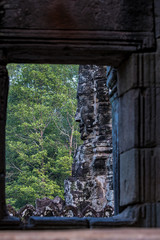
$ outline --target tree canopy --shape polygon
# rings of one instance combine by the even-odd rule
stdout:
[[[58,195],[64,199],[64,181],[71,173],[71,167],[74,153],[77,147],[81,142],[77,124],[74,119],[77,104],[76,99],[76,94],[78,78],[78,65],[72,65],[24,64],[9,64],[8,68],[10,79],[10,86],[7,113],[6,142],[6,159],[7,165],[6,188],[6,194],[7,202],[17,209],[27,204],[34,204],[36,199],[46,197],[52,198]]]

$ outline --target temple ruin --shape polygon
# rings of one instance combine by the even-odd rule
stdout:
[[[6,67],[7,63],[36,63],[89,64],[111,66],[107,71],[107,84],[110,88],[109,94],[112,107],[112,128],[114,200],[115,216],[108,218],[55,218],[31,217],[26,229],[85,229],[116,227],[160,227],[160,123],[160,83],[160,0],[154,0],[82,0],[53,0],[24,1],[18,0],[2,0],[0,4],[0,80],[1,84],[0,93],[0,188],[0,229],[25,229],[18,218],[10,217],[7,212],[5,198],[5,132],[8,84],[8,76]],[[102,165],[96,158],[92,162],[94,167]],[[111,239],[115,239],[113,230]],[[136,229],[133,233],[141,231]],[[156,234],[155,229],[151,234]]]
[[[95,217],[109,217],[113,215],[114,211],[114,200],[113,177],[112,130],[112,121],[111,106],[109,98],[109,90],[107,86],[107,66],[87,65],[80,65],[79,70],[79,78],[77,90],[77,110],[75,114],[75,121],[79,122],[79,128],[81,135],[81,139],[85,142],[77,148],[72,167],[72,176],[65,180],[64,184],[65,196],[65,202],[58,196],[53,199],[44,198],[42,199],[36,199],[36,207],[28,204],[17,211],[11,206],[7,205],[10,216],[19,216],[26,225],[30,216],[39,216],[84,217],[88,216]]]
[[[113,186],[113,174],[112,141],[112,129],[111,106],[109,100],[109,93],[106,84],[107,79],[106,74],[106,67],[93,65],[81,65],[79,72],[79,79],[77,93],[78,104],[75,119],[79,124],[80,128],[81,138],[84,142],[77,150],[74,159],[72,170],[72,177],[70,177],[65,182],[65,200],[67,205],[72,205],[78,207],[83,212],[88,207],[93,208],[96,212],[100,212],[108,206],[114,207]]]

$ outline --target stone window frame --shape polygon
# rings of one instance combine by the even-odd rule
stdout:
[[[4,61],[0,64],[0,78],[1,82],[0,97],[0,143],[0,187],[1,191],[0,200],[0,229],[69,229],[76,229],[99,228],[117,227],[136,226],[150,226],[150,223],[148,219],[144,220],[145,218],[145,211],[150,211],[150,205],[135,204],[140,200],[137,200],[139,192],[134,191],[140,186],[137,184],[136,177],[133,182],[127,172],[125,172],[125,176],[122,180],[134,183],[133,184],[132,192],[131,196],[129,196],[127,204],[120,204],[120,191],[123,187],[123,181],[121,186],[120,184],[120,168],[125,168],[126,161],[123,161],[125,165],[120,166],[119,142],[117,142],[116,133],[119,137],[119,131],[117,121],[119,122],[119,119],[115,121],[112,125],[115,135],[112,139],[115,139],[115,145],[113,142],[115,149],[113,158],[115,171],[114,180],[115,200],[115,216],[110,218],[81,218],[83,219],[77,218],[35,217],[31,217],[28,225],[25,226],[21,224],[19,219],[12,217],[7,216],[6,210],[5,197],[5,126],[6,118],[7,100],[9,80],[6,65],[12,61],[10,61],[4,57]],[[119,108],[121,99],[118,94],[122,87],[118,85],[119,81],[117,74],[116,69],[112,68],[108,72],[108,77],[107,84],[110,89],[110,95],[112,107],[116,110],[117,115],[121,114],[123,104],[123,100],[121,103],[121,109]],[[124,67],[122,63],[121,69],[118,69],[118,75],[121,79],[125,79],[124,74],[126,70],[130,77],[130,70],[132,74],[134,68],[137,67],[134,61],[139,61],[139,59],[144,54],[133,54],[128,60],[124,62]],[[132,166],[134,170],[132,171],[133,177],[137,172],[137,168],[136,164],[138,159],[134,152],[132,152],[133,156],[130,156],[137,161],[132,161],[133,165]],[[128,93],[128,87],[124,80],[124,84],[125,89],[127,88],[126,92]],[[121,196],[124,201],[128,193],[125,193],[123,197]],[[39,61],[33,61],[31,56],[31,63],[35,63]],[[139,213],[143,214],[142,215],[142,221],[140,218]],[[149,54],[144,56],[148,59]],[[133,80],[137,80],[136,79],[133,74]],[[46,60],[42,63],[48,63]],[[112,114],[112,121],[114,116],[116,116]],[[65,63],[69,63],[66,60]],[[103,61],[101,65],[104,65]],[[132,113],[134,116],[135,112]],[[15,61],[15,63],[19,61]],[[140,63],[139,67],[141,67]],[[95,64],[94,62],[91,63]]]
[[[118,116],[119,129],[115,126],[114,134],[119,137],[114,153],[115,171],[114,182],[117,190],[115,196],[116,216],[110,219],[85,219],[81,222],[77,219],[43,219],[32,218],[32,222],[25,229],[62,229],[85,228],[102,228],[122,226],[160,227],[160,173],[156,170],[160,168],[160,127],[159,123],[160,115],[160,75],[158,68],[160,61],[160,33],[159,29],[160,7],[159,0],[115,1],[108,0],[102,1],[95,1],[100,3],[86,6],[86,0],[82,1],[62,0],[60,5],[59,0],[51,1],[38,0],[25,2],[20,0],[13,1],[3,0],[0,4],[0,115],[0,187],[1,191],[0,198],[0,229],[24,229],[17,219],[7,217],[5,202],[5,128],[8,78],[5,67],[9,63],[41,63],[84,64],[98,64],[118,67],[118,80],[114,82],[114,74],[110,74],[108,82],[111,89],[111,99],[112,105]],[[60,18],[65,14],[64,23]],[[61,14],[51,14],[56,11]],[[74,6],[72,2],[79,2]]]
[[[8,88],[9,82],[8,73],[6,68],[7,64],[12,63],[59,63],[66,64],[70,63],[74,64],[74,58],[73,60],[66,58],[66,60],[56,61],[53,57],[53,62],[46,59],[42,61],[41,58],[39,62],[38,58],[41,54],[42,57],[44,53],[38,52],[37,56],[33,59],[32,55],[27,56],[28,60],[24,59],[24,61],[11,61],[9,56],[10,51],[8,49],[8,58],[5,54],[5,50],[0,52],[0,56],[2,60],[0,66],[0,77],[2,89],[1,87],[0,92],[0,140],[0,160],[1,158],[0,167],[0,187],[1,191],[0,200],[0,229],[76,229],[99,228],[117,227],[136,226],[145,226],[139,222],[139,212],[144,210],[140,206],[136,206],[137,198],[133,203],[129,200],[127,204],[120,207],[120,190],[122,186],[120,184],[120,163],[119,144],[116,139],[116,136],[119,136],[119,131],[118,126],[119,118],[112,125],[115,135],[113,138],[116,142],[112,144],[116,147],[115,148],[113,159],[114,165],[114,179],[115,201],[115,216],[110,218],[82,218],[84,219],[76,218],[72,218],[38,217],[31,217],[28,225],[25,226],[21,224],[19,219],[12,217],[7,216],[6,210],[5,197],[5,130],[6,116],[7,102]],[[110,96],[112,108],[115,108],[117,115],[121,114],[121,109],[119,109],[119,96],[118,94],[119,88],[116,70],[112,68],[108,70],[108,77],[107,84],[110,89]],[[139,55],[133,54],[133,59],[132,57],[124,63],[125,69],[127,69],[125,64],[132,65],[131,63],[135,61]],[[98,64],[93,61],[84,61],[80,60],[78,64]],[[118,68],[118,74],[122,74],[121,79],[124,79],[123,74],[123,63],[122,66],[121,73]],[[23,52],[18,54],[17,60],[23,57]],[[133,187],[137,188],[135,178],[133,182]],[[126,174],[126,180],[123,181],[127,181],[131,178]],[[100,60],[101,65],[106,65],[103,60]],[[135,168],[133,175],[137,170],[135,167],[133,161],[133,168]],[[132,191],[132,198],[134,195],[135,191]],[[123,199],[127,196],[125,192]],[[13,50],[16,52],[17,47]],[[65,57],[62,54],[61,58]],[[26,50],[29,52],[30,49]],[[148,205],[148,210],[150,207]],[[136,66],[134,63],[133,66]]]
[[[115,79],[115,75],[111,70],[108,79],[108,85],[111,89],[111,97],[112,107],[115,107],[117,114],[121,114],[122,109],[119,109],[119,94],[122,96],[120,100],[122,105],[129,99],[128,91],[133,89],[144,96],[145,90],[141,92],[141,88],[151,87],[145,81],[143,87],[139,81],[138,75],[128,84],[134,70],[141,69],[144,61],[149,62],[154,70],[154,60],[155,56],[148,56],[144,54],[149,51],[155,53],[156,45],[154,4],[152,0],[148,1],[141,0],[136,2],[130,1],[122,1],[119,5],[119,1],[115,1],[115,8],[111,8],[111,14],[107,13],[109,1],[105,1],[105,7],[97,5],[98,15],[96,14],[95,21],[87,21],[93,18],[89,3],[87,8],[83,7],[85,1],[81,1],[84,12],[78,10],[76,15],[76,6],[72,8],[70,14],[74,11],[73,19],[69,18],[65,18],[65,29],[59,28],[59,23],[55,26],[50,13],[46,12],[58,6],[52,5],[53,1],[48,1],[52,8],[46,8],[46,1],[40,1],[34,5],[26,3],[21,4],[22,0],[17,0],[11,4],[4,0],[0,5],[0,18],[1,22],[0,35],[0,79],[1,83],[0,96],[0,185],[1,192],[0,197],[0,229],[62,229],[85,228],[101,228],[123,226],[157,226],[148,222],[151,219],[150,210],[152,215],[152,219],[156,219],[155,209],[160,209],[158,203],[156,208],[149,197],[150,191],[145,199],[136,191],[141,185],[137,183],[135,175],[139,171],[138,167],[143,168],[143,163],[137,167],[137,152],[135,148],[130,158],[133,159],[132,164],[134,181],[130,180],[129,174],[125,170],[126,178],[122,179],[122,185],[120,185],[120,168],[128,166],[125,160],[120,167],[119,143],[116,142],[114,161],[116,173],[114,177],[114,184],[116,188],[115,203],[116,215],[109,219],[101,219],[89,218],[79,219],[75,218],[71,219],[60,218],[41,218],[31,217],[29,225],[24,227],[20,224],[19,219],[7,216],[5,201],[5,128],[8,87],[8,77],[6,69],[6,65],[10,63],[34,63],[93,64],[110,65],[116,67],[120,66],[132,53],[136,53],[141,57],[135,57],[131,63],[127,60],[124,67],[122,65],[120,80],[124,80],[124,87],[119,86]],[[148,221],[142,220],[142,224],[137,223],[137,209],[136,204],[144,205],[140,208],[144,220],[146,213]],[[132,182],[132,194],[128,198],[128,202],[125,202],[128,192],[124,192],[127,181],[128,186]],[[122,191],[123,207],[120,208],[120,188]],[[142,78],[148,74],[147,70],[143,68]],[[58,7],[58,11],[64,13],[65,8]],[[81,16],[85,14],[86,20],[81,22]],[[124,126],[122,130],[127,137],[127,131]],[[115,137],[119,130],[115,125]],[[73,1],[61,1],[65,4]],[[110,16],[114,16],[113,21],[110,21]],[[136,125],[138,121],[135,121],[134,127],[138,129]],[[135,132],[132,126],[132,137]],[[129,75],[126,70],[128,67],[130,70]],[[126,121],[122,117],[122,121],[125,125]],[[81,24],[76,26],[76,20]],[[136,113],[132,110],[132,117]],[[138,99],[133,99],[133,103]],[[152,152],[156,154],[156,149]],[[122,158],[127,156],[123,154]],[[133,68],[137,65],[137,69]],[[152,203],[149,206],[148,202]]]
[[[120,166],[119,143],[117,142],[118,130],[118,120],[114,119],[114,125],[112,122],[113,131],[115,135],[113,138],[114,152],[113,160],[114,170],[114,180],[115,202],[115,216],[108,218],[94,218],[88,217],[82,218],[72,217],[74,218],[56,217],[30,217],[28,225],[21,224],[20,219],[13,217],[7,216],[5,200],[5,127],[6,117],[7,101],[9,81],[8,73],[6,68],[7,64],[12,63],[8,58],[6,58],[4,53],[2,54],[4,60],[0,66],[0,78],[2,82],[2,88],[0,92],[0,105],[1,109],[0,116],[0,156],[1,160],[0,167],[0,187],[1,191],[0,200],[0,229],[65,229],[74,229],[103,228],[118,227],[135,226],[139,226],[138,217],[138,212],[135,213],[134,208],[125,206],[126,207],[120,207]],[[116,108],[116,114],[113,114],[112,115],[112,120],[117,113],[119,116],[119,106],[118,87],[117,72],[115,68],[109,68],[107,72],[107,84],[110,89],[110,96],[112,108]],[[42,62],[37,60],[33,60],[31,55],[30,61],[23,60],[23,63],[44,63],[48,63],[47,59]],[[65,60],[65,65],[66,63],[74,63],[74,62],[69,60]],[[22,63],[21,61],[13,61],[13,63]],[[54,58],[53,63],[64,63],[62,62],[56,62]],[[89,63],[84,61],[84,65]],[[105,63],[100,61],[101,65]],[[93,60],[92,64],[96,64]],[[20,54],[19,57],[22,55],[24,54]]]
[[[5,126],[7,107],[7,103],[9,83],[9,79],[8,72],[6,67],[8,63],[1,65],[1,73],[0,77],[4,80],[3,83],[3,88],[4,88],[0,97],[1,101],[0,103],[3,108],[3,112],[0,116],[0,120],[2,120],[0,135],[2,140],[0,144],[1,152],[1,159],[4,159],[1,162],[1,170],[2,174],[0,176],[1,177],[0,188],[2,189],[2,193],[0,196],[0,214],[1,218],[0,223],[0,229],[78,229],[97,228],[101,228],[125,226],[135,226],[135,221],[132,217],[127,218],[123,216],[115,215],[114,217],[106,218],[102,218],[86,217],[82,218],[74,217],[70,218],[66,217],[33,217],[35,216],[30,217],[29,221],[27,225],[22,224],[19,218],[12,217],[7,215],[6,205],[5,200],[5,144]],[[108,71],[108,79],[107,83],[110,90],[111,103],[113,104],[115,97],[116,99],[117,89],[116,70],[112,68]],[[119,167],[115,165],[116,172],[114,172],[114,191],[116,185],[115,204],[115,213],[118,214],[119,212]],[[115,155],[114,164],[118,164]],[[117,148],[117,143],[114,147]],[[115,125],[114,128],[118,128]]]

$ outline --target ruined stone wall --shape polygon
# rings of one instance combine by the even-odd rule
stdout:
[[[98,212],[103,210],[108,205],[113,207],[113,190],[112,149],[112,130],[111,107],[109,100],[109,94],[106,85],[106,67],[93,65],[81,65],[79,71],[79,80],[77,93],[78,105],[75,120],[79,122],[81,138],[84,142],[77,150],[74,159],[72,170],[72,176],[65,181],[65,200],[67,205],[77,206],[83,212],[89,206]]]

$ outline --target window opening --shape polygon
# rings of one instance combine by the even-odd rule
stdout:
[[[113,215],[113,186],[112,153],[112,130],[111,107],[109,101],[108,90],[106,86],[106,67],[91,65],[85,65],[81,66],[73,65],[11,64],[8,67],[10,78],[10,92],[8,102],[7,139],[6,140],[7,149],[6,153],[7,163],[7,200],[9,213],[15,215],[12,205],[17,209],[27,204],[29,205],[21,210],[26,213],[27,218],[22,220],[27,220],[30,215],[49,216],[108,217]],[[39,212],[29,204],[33,205],[36,199],[36,207],[39,208]],[[75,122],[79,122],[80,130],[80,134],[77,126],[79,125]],[[76,91],[78,103],[75,102]],[[71,166],[73,161],[72,176],[71,175]],[[76,111],[75,120],[73,119]],[[65,190],[65,196],[63,194]]]

